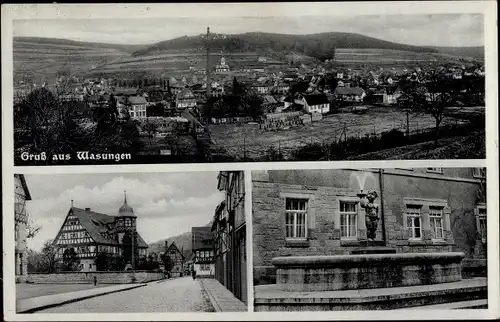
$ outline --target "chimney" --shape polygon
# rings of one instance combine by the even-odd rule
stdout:
[[[168,242],[166,239],[165,244],[165,253],[167,251],[168,247]]]
[[[85,212],[86,211],[90,212],[91,210],[91,208],[85,208]]]

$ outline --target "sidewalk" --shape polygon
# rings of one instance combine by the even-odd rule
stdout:
[[[118,292],[134,289],[140,287],[147,286],[145,282],[140,284],[124,284],[90,289],[72,292],[49,295],[35,297],[31,298],[21,299],[16,301],[16,313],[30,313],[44,309],[74,302],[98,296]]]
[[[242,302],[238,299],[216,279],[208,278],[202,278],[198,280],[204,289],[207,293],[212,305],[216,312],[247,312],[248,310],[247,306]]]

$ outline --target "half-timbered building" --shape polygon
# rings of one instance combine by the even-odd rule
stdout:
[[[239,299],[246,303],[247,299],[246,294],[247,277],[246,268],[246,246],[245,194],[244,173],[241,171],[221,171],[218,177],[218,189],[225,192],[225,200],[220,203],[216,208],[212,228],[215,262],[215,278],[235,295]]]
[[[196,276],[201,277],[213,277],[215,273],[214,258],[214,254],[212,240],[211,226],[206,226],[204,227],[192,227],[192,250],[194,254],[193,261],[193,268],[196,272]]]
[[[183,272],[183,268],[185,260],[185,256],[183,254],[182,250],[179,249],[175,243],[176,242],[172,242],[169,246],[166,241],[165,243],[166,249],[165,254],[170,258],[172,265],[172,266],[169,273],[170,273],[170,277],[182,277],[184,273]]]
[[[26,209],[26,201],[32,200],[25,178],[23,174],[14,174],[15,186],[15,205],[14,209],[15,219],[15,268],[16,280],[27,275],[27,254],[26,256],[27,247],[26,243],[27,237],[27,233],[28,217]]]
[[[104,253],[111,257],[118,257],[122,255],[125,247],[131,247],[125,245],[123,241],[125,234],[136,237],[130,239],[138,244],[130,246],[137,252],[130,252],[132,257],[137,253],[138,258],[125,258],[125,262],[132,264],[140,257],[147,256],[148,245],[143,239],[137,231],[136,224],[137,218],[132,209],[128,204],[125,196],[124,204],[120,208],[117,215],[113,216],[93,211],[89,208],[83,209],[71,206],[62,226],[53,242],[57,249],[57,259],[62,260],[64,252],[71,249],[75,252],[79,262],[80,271],[97,271],[96,260],[98,254]]]

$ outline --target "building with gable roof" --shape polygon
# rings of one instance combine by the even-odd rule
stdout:
[[[183,270],[184,264],[186,259],[182,251],[177,246],[174,241],[169,245],[168,246],[168,241],[165,241],[165,256],[169,257],[172,263],[172,266],[169,273],[170,273],[170,277],[182,277],[184,274]]]
[[[72,205],[53,243],[57,248],[57,259],[61,260],[65,251],[72,248],[79,260],[79,265],[81,271],[96,271],[96,259],[99,253],[104,253],[111,257],[117,257],[122,256],[124,249],[130,246],[123,242],[125,235],[137,237],[131,241],[134,243],[133,248],[137,248],[135,252],[131,252],[131,258],[125,258],[125,262],[129,263],[132,269],[135,267],[131,264],[135,262],[138,258],[147,256],[148,245],[143,239],[137,231],[136,223],[137,219],[132,207],[128,205],[126,196],[125,194],[124,203],[120,208],[116,216],[95,212],[88,208],[83,209],[75,207]]]
[[[14,206],[15,224],[15,268],[16,280],[27,276],[27,248],[26,241],[28,237],[27,231],[28,219],[26,208],[26,201],[32,200],[25,178],[23,174],[14,174],[15,190],[15,202]]]

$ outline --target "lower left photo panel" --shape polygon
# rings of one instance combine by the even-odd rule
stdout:
[[[245,188],[244,171],[207,172],[61,174],[15,174],[15,288],[17,313],[115,313],[210,312],[246,312],[248,299],[246,242]]]

